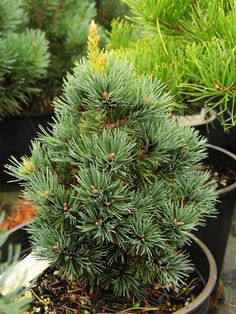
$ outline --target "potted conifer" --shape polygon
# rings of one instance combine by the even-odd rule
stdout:
[[[0,118],[2,118],[12,114],[18,113],[21,107],[29,103],[29,96],[32,94],[39,93],[38,84],[39,80],[45,76],[49,60],[49,56],[47,52],[47,45],[48,43],[43,33],[37,30],[26,30],[28,17],[24,8],[22,1],[4,0],[0,4],[1,19],[2,21],[0,31],[0,51],[1,59],[0,78],[1,82],[0,97]]]
[[[111,46],[119,50],[135,63],[137,70],[142,73],[150,73],[163,81],[174,96],[176,102],[180,107],[176,112],[180,114],[188,114],[186,122],[190,120],[192,124],[198,126],[201,132],[208,137],[210,142],[236,152],[234,137],[236,112],[235,111],[235,77],[234,73],[235,63],[235,37],[233,25],[235,20],[236,6],[234,1],[228,0],[217,0],[209,1],[199,0],[194,2],[181,0],[174,5],[171,0],[164,1],[122,0],[129,6],[133,13],[131,18],[133,25],[123,21],[113,22],[111,34]],[[213,121],[217,130],[215,133],[209,122]],[[189,114],[197,113],[193,122]],[[231,136],[224,135],[224,131],[229,132]],[[208,126],[209,137],[207,133],[206,121]],[[136,28],[136,39],[133,34]],[[216,114],[217,119],[214,120]]]
[[[47,49],[48,43],[43,33],[38,30],[26,29],[28,18],[22,1],[8,0],[2,0],[0,4],[1,25],[0,30],[0,118],[0,131],[0,181],[5,181],[7,177],[3,172],[3,166],[7,161],[11,154],[13,154],[19,157],[27,151],[32,135],[32,131],[36,135],[38,121],[39,117],[36,115],[31,118],[27,113],[27,109],[31,101],[31,96],[40,92],[38,85],[40,80],[46,76],[49,57]],[[22,108],[26,109],[23,115],[17,115]]]
[[[68,75],[64,85],[63,97],[54,100],[56,117],[51,131],[44,131],[34,143],[31,157],[25,157],[19,162],[13,158],[13,164],[7,167],[20,181],[24,188],[25,197],[38,207],[35,220],[28,227],[32,242],[34,255],[42,261],[46,261],[45,266],[56,267],[60,274],[68,278],[75,277],[91,296],[98,301],[105,297],[115,301],[109,306],[120,303],[118,310],[130,311],[124,306],[128,298],[135,310],[147,307],[145,302],[156,289],[165,288],[176,296],[186,289],[184,282],[191,265],[185,246],[191,242],[191,232],[204,223],[205,218],[215,214],[215,192],[207,172],[199,173],[198,168],[206,154],[205,140],[201,138],[196,130],[189,128],[181,128],[167,118],[166,111],[172,97],[163,91],[164,85],[148,76],[138,77],[128,62],[111,54],[104,53],[98,49],[98,37],[95,24],[91,23],[88,43],[88,58],[78,62],[72,74]],[[185,299],[183,306],[177,313],[206,313],[208,305],[206,301],[214,285],[215,276],[212,272],[206,276],[207,286],[207,294],[188,306]],[[177,304],[166,304],[168,312],[178,310]],[[206,259],[199,250],[195,257]],[[202,269],[209,270],[209,260]],[[158,306],[149,303],[153,310]],[[97,311],[105,310],[102,306]],[[133,303],[135,299],[140,303]]]

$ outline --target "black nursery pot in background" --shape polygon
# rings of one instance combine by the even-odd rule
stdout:
[[[223,128],[220,124],[219,120],[215,118],[214,121],[196,126],[194,127],[199,130],[200,134],[207,138],[209,144],[212,144],[223,148],[235,154],[236,154],[236,127],[233,127],[229,129],[227,133],[226,132],[225,133]]]
[[[212,291],[215,285],[217,274],[215,261],[210,251],[203,242],[194,236],[191,246],[187,246],[186,248],[189,252],[192,260],[201,275],[204,282],[205,286],[203,290],[193,301],[188,304],[183,308],[175,312],[177,314],[207,314],[209,305],[210,297]],[[24,256],[26,252],[30,252],[31,250],[29,236],[23,225],[16,228],[11,231],[9,236],[7,240],[1,249],[2,253],[0,262],[6,261],[8,254],[8,247],[10,244],[15,245],[20,245],[22,250],[21,251],[21,255]]]
[[[29,155],[30,151],[30,145],[31,141],[36,137],[39,130],[39,124],[44,128],[48,126],[48,123],[52,121],[52,113],[32,113],[30,114],[25,112],[20,115],[4,118],[4,120],[0,122],[0,182],[4,183],[14,178],[4,172],[4,165],[7,163],[10,156],[13,156],[18,159],[24,155]]]
[[[201,135],[207,138],[208,143],[214,145],[221,147],[235,154],[236,154],[236,126],[230,128],[226,133],[224,130],[214,111],[210,112],[209,117],[206,117],[206,111],[202,110],[199,114],[191,115],[178,116],[173,115],[173,120],[177,122],[178,125],[183,126],[191,126],[197,129]]]
[[[195,234],[199,238],[205,243],[212,253],[216,261],[217,267],[218,280],[221,273],[226,249],[228,239],[229,235],[235,206],[236,202],[236,182],[218,191],[218,201],[216,205],[218,212],[217,218],[207,218],[206,225],[200,228]],[[236,156],[228,151],[216,146],[209,144],[208,147],[208,158],[206,159],[206,163],[214,165],[222,166],[236,172]]]

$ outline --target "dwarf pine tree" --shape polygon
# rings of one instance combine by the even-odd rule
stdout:
[[[33,144],[32,157],[25,157],[19,162],[14,159],[8,170],[15,175],[24,187],[24,196],[38,206],[37,215],[29,227],[32,238],[33,248],[38,257],[49,260],[51,264],[59,269],[62,275],[75,276],[91,288],[100,287],[120,296],[141,296],[144,292],[147,284],[156,283],[178,287],[184,279],[192,263],[182,247],[191,241],[191,232],[204,222],[204,218],[214,213],[215,192],[208,180],[210,175],[198,171],[199,164],[206,155],[205,141],[192,128],[181,128],[167,118],[166,111],[171,99],[163,90],[165,86],[148,76],[138,77],[128,62],[113,55],[99,51],[96,27],[92,22],[88,42],[88,58],[80,61],[75,67],[72,75],[68,75],[64,85],[63,96],[54,100],[56,117],[52,126],[52,131],[42,130],[42,134]]]
[[[37,84],[40,79],[45,76],[48,63],[47,42],[43,34],[37,30],[26,30],[27,18],[22,1],[8,0],[2,0],[0,3],[0,20],[1,24],[0,29],[0,118],[7,115],[18,112],[22,106],[28,104],[31,95],[39,92]]]

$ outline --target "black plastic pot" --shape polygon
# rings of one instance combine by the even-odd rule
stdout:
[[[205,287],[201,293],[199,294],[197,298],[183,308],[175,312],[177,314],[207,314],[210,300],[210,296],[215,286],[217,276],[217,272],[215,260],[210,251],[207,247],[201,240],[194,236],[193,237],[194,240],[192,244],[188,249],[193,262],[203,277],[206,283]]]
[[[8,237],[0,249],[1,253],[0,258],[1,256],[1,262],[5,262],[8,260],[9,246],[10,245],[16,246],[20,246],[20,248],[21,256],[30,251],[30,247],[31,247],[29,239],[29,236],[26,230],[24,229],[25,225],[21,225],[14,228],[10,231]]]
[[[211,293],[215,285],[217,272],[216,269],[216,265],[213,256],[209,250],[202,241],[201,241],[193,235],[193,241],[192,245],[187,248],[191,256],[194,263],[200,272],[206,284],[203,290],[194,301],[187,305],[183,308],[174,313],[178,314],[207,314],[209,303]],[[10,244],[21,244],[22,249],[22,253],[30,249],[30,245],[27,232],[20,227],[12,230],[8,239],[2,248],[3,253],[2,255],[1,262],[7,258],[8,246]]]
[[[199,130],[200,134],[207,138],[209,144],[212,144],[223,148],[231,152],[236,154],[236,127],[232,127],[228,132],[224,132],[223,128],[218,120],[219,119],[216,119],[210,123],[206,124],[202,124],[194,127]]]
[[[12,179],[12,177],[4,172],[4,165],[7,163],[10,156],[14,156],[18,159],[24,155],[29,155],[30,149],[31,140],[35,138],[39,129],[39,124],[44,128],[48,126],[48,122],[52,121],[52,113],[32,113],[30,114],[25,112],[20,115],[4,118],[4,120],[0,122],[0,182],[3,183]]]
[[[222,269],[226,248],[231,226],[234,211],[234,207],[236,203],[236,183],[234,183],[229,186],[218,191],[218,200],[216,207],[218,211],[218,214],[217,218],[207,218],[206,225],[199,228],[199,230],[194,234],[205,243],[212,253],[215,259],[217,267],[217,278],[219,279]],[[216,146],[208,144],[208,157],[206,161],[211,164],[216,164],[224,166],[236,171],[236,156],[228,151]]]
[[[216,116],[213,110],[206,118],[206,110],[203,109],[199,114],[182,116],[173,116],[173,120],[177,122],[178,125],[183,126],[191,126],[197,129],[201,135],[207,138],[209,144],[215,145],[223,148],[231,152],[236,154],[236,127],[230,128],[227,133],[224,130]]]

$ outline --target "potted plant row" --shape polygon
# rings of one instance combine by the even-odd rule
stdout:
[[[206,156],[206,144],[196,130],[188,127],[182,128],[170,121],[166,112],[171,102],[171,98],[161,83],[149,76],[139,76],[134,72],[131,64],[124,59],[99,50],[96,26],[91,22],[88,42],[88,58],[77,63],[72,74],[68,74],[63,86],[63,96],[54,100],[55,118],[51,130],[43,130],[33,145],[30,157],[23,157],[20,162],[13,158],[8,170],[18,178],[24,190],[24,195],[37,208],[36,217],[27,227],[32,243],[33,255],[20,262],[20,267],[26,267],[27,261],[35,256],[35,262],[50,268],[41,283],[48,285],[51,268],[57,279],[62,277],[74,292],[72,303],[75,311],[85,313],[85,309],[95,312],[136,312],[157,310],[166,312],[207,314],[209,298],[216,279],[216,271],[213,257],[203,243],[193,237],[192,232],[203,224],[206,218],[215,215],[216,194],[207,172],[200,172],[199,167]],[[47,309],[60,313],[68,303],[63,304],[48,301]],[[5,293],[18,279],[16,270],[5,282]],[[198,279],[196,266],[202,273]],[[34,306],[30,312],[38,310]]]

